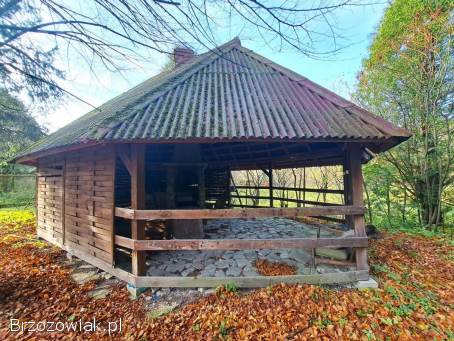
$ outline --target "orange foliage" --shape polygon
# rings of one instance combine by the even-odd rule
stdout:
[[[297,267],[285,263],[279,262],[272,262],[265,259],[259,259],[254,262],[254,266],[256,267],[259,274],[266,276],[292,275],[296,274]]]
[[[309,285],[279,285],[238,294],[224,290],[195,301],[172,313],[155,319],[147,318],[143,299],[131,301],[123,285],[119,286],[105,298],[96,300],[89,298],[87,294],[94,286],[94,282],[78,286],[71,281],[69,268],[63,264],[62,253],[56,248],[40,247],[25,243],[20,247],[16,242],[34,229],[31,221],[19,230],[0,225],[0,340],[19,339],[35,340],[50,339],[78,340],[97,339],[111,339],[104,333],[52,333],[14,334],[9,331],[9,319],[63,321],[74,319],[90,320],[94,318],[101,323],[123,319],[122,335],[116,334],[113,339],[145,340],[322,340],[446,340],[453,337],[454,325],[454,267],[452,259],[454,248],[437,240],[403,234],[385,234],[383,239],[371,241],[370,262],[373,274],[380,281],[380,288],[375,290],[361,290],[347,289],[335,290]],[[266,270],[276,273],[283,268],[265,265]],[[12,239],[16,246],[12,248]]]

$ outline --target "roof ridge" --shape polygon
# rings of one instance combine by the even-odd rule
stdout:
[[[406,137],[411,136],[411,133],[406,129],[396,126],[379,116],[374,114],[324,87],[316,83],[304,76],[296,72],[276,63],[269,59],[258,54],[254,51],[241,46],[240,49],[242,52],[246,53],[252,58],[254,58],[265,65],[270,67],[288,77],[302,86],[304,86],[337,105],[345,109],[353,108],[361,113],[351,112],[356,116],[370,124],[374,125],[377,129],[381,129],[385,128],[387,133]]]

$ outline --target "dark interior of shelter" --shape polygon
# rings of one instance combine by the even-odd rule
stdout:
[[[235,188],[231,173],[234,170],[258,169],[267,172],[273,169],[283,168],[343,164],[344,151],[342,143],[329,142],[309,145],[291,142],[262,143],[258,142],[238,143],[233,142],[220,144],[147,144],[145,148],[145,205],[142,209],[158,209],[156,210],[207,208],[215,209],[226,208],[233,208],[231,201],[231,193]],[[147,221],[145,227],[147,239],[169,239],[173,238],[192,239],[203,238],[203,224],[207,222],[199,219],[169,220],[163,221]],[[115,192],[115,207],[131,207],[131,178],[121,158],[117,156],[116,163]],[[131,238],[131,220],[115,217],[115,235]],[[128,264],[127,260],[130,256],[129,250],[116,246],[117,264]],[[365,153],[362,160],[367,160],[370,156]],[[171,228],[178,223],[178,229]]]

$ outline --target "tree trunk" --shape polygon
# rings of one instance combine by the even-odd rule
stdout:
[[[439,186],[438,184],[440,180],[438,175],[434,173],[434,175],[427,177],[427,181],[418,181],[416,188],[416,199],[419,203],[421,208],[421,224],[428,229],[432,229],[433,225],[443,222],[443,217],[440,208]]]

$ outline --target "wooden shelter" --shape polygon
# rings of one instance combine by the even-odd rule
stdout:
[[[377,153],[383,152],[407,139],[410,134],[316,84],[308,79],[269,60],[242,46],[238,38],[198,56],[183,48],[175,50],[177,66],[146,81],[48,136],[19,155],[15,162],[37,166],[37,205],[38,235],[86,261],[138,287],[159,286],[211,286],[234,281],[239,285],[253,287],[281,281],[318,283],[355,281],[368,278],[367,241],[365,230],[361,165]],[[217,278],[145,276],[145,253],[157,250],[220,250],[295,248],[314,248],[321,247],[352,247],[355,251],[356,270],[332,275],[306,275],[263,278],[259,277]],[[340,216],[345,216],[354,232],[354,237],[337,238],[260,239],[216,240],[203,239],[203,220],[221,218],[289,217],[306,216]],[[342,165],[344,170],[344,205],[327,205],[310,201],[306,207],[278,208],[273,200],[273,169],[326,165]],[[232,207],[230,188],[230,171],[262,168],[269,177],[269,207]],[[164,221],[170,239],[157,239],[146,235],[146,224],[151,221]],[[118,268],[118,250],[130,250],[130,268]]]

